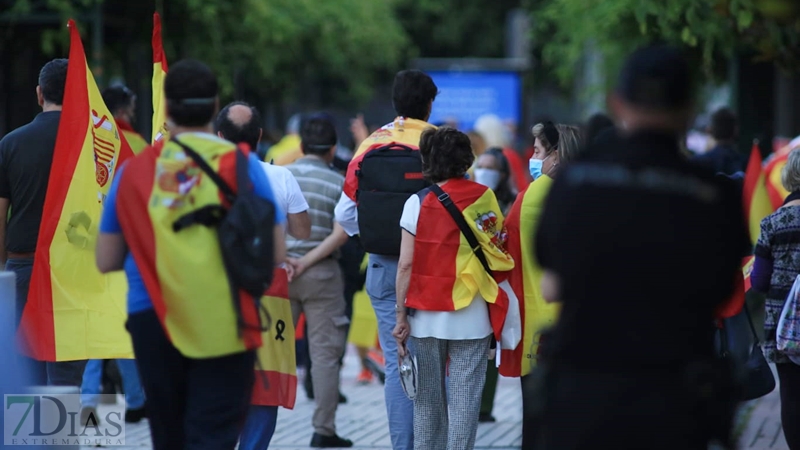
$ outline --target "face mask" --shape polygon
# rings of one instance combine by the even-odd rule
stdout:
[[[492,190],[496,190],[499,184],[501,178],[501,174],[498,170],[483,168],[476,168],[474,171],[475,179],[474,181]]]
[[[544,160],[534,159],[533,158],[529,160],[529,169],[531,177],[535,180],[539,178],[542,174]]]

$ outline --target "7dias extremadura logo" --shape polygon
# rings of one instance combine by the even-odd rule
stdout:
[[[77,394],[65,394],[14,394],[4,395],[4,445],[24,446],[28,445],[49,446],[121,446],[125,444],[124,400],[110,405],[103,405],[96,414],[91,414],[82,421],[81,412],[81,396]]]

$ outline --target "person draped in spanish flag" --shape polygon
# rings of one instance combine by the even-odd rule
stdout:
[[[102,97],[123,135],[124,135],[134,154],[139,154],[148,146],[148,142],[133,128],[137,96],[126,86],[119,85],[106,88],[102,93]]]
[[[397,359],[397,347],[391,333],[395,325],[395,286],[400,244],[400,231],[396,224],[402,211],[404,199],[425,187],[419,158],[413,164],[397,164],[391,151],[378,151],[389,146],[406,146],[413,151],[405,153],[408,160],[417,155],[420,137],[423,131],[434,126],[428,123],[438,89],[430,76],[418,70],[404,70],[397,73],[394,80],[392,102],[398,117],[373,133],[362,142],[347,168],[343,193],[334,211],[336,221],[345,234],[352,236],[359,235],[361,242],[370,257],[365,286],[378,320],[380,344],[387,362],[386,369],[385,395],[392,447],[396,450],[410,450],[414,449],[413,404],[402,391],[397,364],[390,363]],[[395,182],[394,188],[403,187],[401,194],[397,189],[379,191],[365,185],[365,176]],[[387,242],[392,242],[391,249],[373,248],[378,247]],[[344,243],[347,236],[334,236]],[[333,234],[343,234],[335,229]],[[366,196],[359,192],[370,192]]]
[[[581,132],[575,127],[546,122],[533,127],[532,132],[534,139],[534,154],[529,163],[531,176],[534,180],[524,191],[519,194],[506,220],[506,225],[508,232],[508,250],[516,262],[515,268],[509,273],[509,283],[520,303],[522,330],[522,338],[516,349],[502,349],[499,371],[502,375],[510,377],[526,377],[535,366],[539,345],[539,333],[544,329],[554,324],[558,314],[559,305],[545,301],[541,289],[542,270],[536,260],[530,240],[535,234],[546,196],[561,166],[566,164],[575,157],[581,146]]]
[[[289,294],[289,276],[286,267],[276,266],[273,273],[273,282],[268,291],[262,299],[262,304],[275,325],[262,334],[263,345],[257,352],[256,378],[249,411],[239,441],[239,450],[259,450],[268,448],[276,427],[279,406],[293,410],[296,398],[297,377],[296,373],[295,330]],[[267,176],[276,202],[287,215],[286,233],[297,238],[310,237],[311,225],[308,212],[309,206],[296,180],[288,169],[261,162],[261,167]],[[260,115],[257,109],[243,102],[234,102],[222,108],[215,121],[215,130],[218,136],[234,143],[247,145],[251,150],[256,148],[263,132]],[[266,377],[267,383],[261,382]]]
[[[164,85],[171,140],[147,148],[123,166],[114,181],[105,204],[97,247],[97,265],[102,273],[125,269],[129,285],[127,322],[147,399],[152,441],[156,450],[202,447],[234,450],[247,411],[254,380],[255,350],[262,342],[255,299],[241,291],[238,315],[231,299],[231,289],[223,262],[216,229],[196,224],[176,232],[174,226],[178,220],[205,206],[221,205],[222,196],[216,184],[189,156],[189,149],[195,152],[235,191],[237,150],[248,154],[248,175],[255,194],[274,203],[276,222],[273,231],[276,262],[285,260],[282,224],[286,218],[275,201],[269,183],[254,154],[212,134],[211,122],[218,109],[218,84],[215,76],[204,63],[186,60],[175,65],[167,76]],[[237,317],[247,324],[240,328]]]
[[[475,442],[483,388],[492,335],[499,339],[509,300],[489,271],[505,272],[514,268],[514,259],[504,250],[506,235],[503,216],[493,190],[464,178],[474,159],[469,138],[453,128],[443,127],[424,131],[420,140],[424,176],[434,184],[407,199],[400,221],[402,237],[397,277],[397,324],[393,333],[401,356],[408,352],[407,339],[411,338],[418,366],[417,393],[414,403],[414,432],[415,448],[436,449],[454,448],[473,449]],[[469,240],[474,237],[480,250],[474,250]]]

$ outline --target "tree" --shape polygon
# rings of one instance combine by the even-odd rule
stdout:
[[[419,56],[430,57],[504,57],[504,50],[506,18],[509,11],[522,5],[520,0],[396,0],[396,10],[398,19],[410,36],[415,48],[419,50]]]
[[[407,35],[394,16],[392,2],[365,0],[172,0],[163,2],[162,20],[164,29],[164,43],[170,62],[189,56],[207,62],[218,74],[224,96],[232,95],[238,82],[278,100],[308,80],[323,80],[336,88],[338,101],[362,102],[368,99],[373,89],[376,73],[400,67],[409,45]],[[39,11],[57,12],[64,18],[85,13],[98,4],[102,4],[107,33],[120,39],[106,39],[106,54],[125,58],[128,49],[142,45],[149,46],[153,12],[157,4],[148,1],[122,2],[96,0],[17,0],[10,11],[20,17]],[[49,31],[42,39],[43,49],[53,51],[56,47],[51,39],[55,36],[62,47],[67,42],[65,28],[59,27]],[[81,23],[82,30],[86,36],[87,24]]]
[[[728,59],[735,54],[752,54],[763,60],[774,61],[786,70],[800,71],[800,2],[794,0],[635,0],[528,0],[527,5],[535,22],[537,41],[541,43],[542,59],[565,84],[572,80],[589,44],[603,55],[607,74],[615,74],[624,57],[639,45],[655,40],[659,40],[684,46],[701,74],[708,79],[718,79],[726,73]]]

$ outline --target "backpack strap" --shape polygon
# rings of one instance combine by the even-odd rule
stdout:
[[[201,169],[205,173],[211,178],[225,197],[228,202],[232,204],[236,198],[236,194],[228,184],[199,154],[173,136],[172,141],[179,145],[184,151]],[[237,159],[237,179],[239,170],[238,157]],[[237,180],[238,184],[243,181]],[[245,174],[247,169],[245,166]]]
[[[437,198],[450,214],[456,223],[462,233],[467,240],[472,250],[477,257],[488,274],[493,277],[493,272],[490,267],[482,248],[473,231],[469,226],[462,213],[454,203],[448,194],[442,190],[438,184],[432,184],[429,188],[437,197]]]

